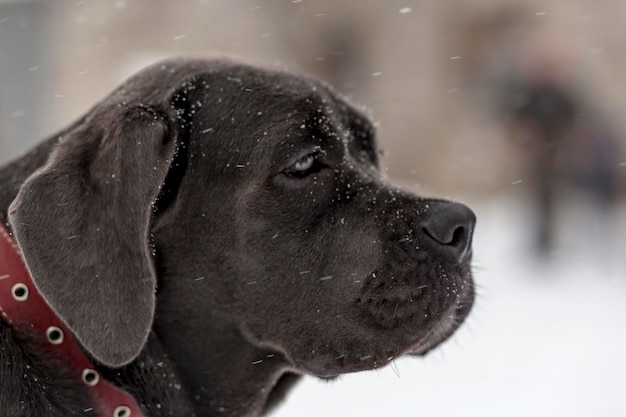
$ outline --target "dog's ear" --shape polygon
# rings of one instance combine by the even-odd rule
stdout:
[[[142,350],[151,329],[155,306],[156,277],[151,254],[149,230],[154,202],[163,183],[176,150],[179,132],[171,117],[144,106],[100,105],[82,123],[63,135],[45,166],[35,173],[24,183],[10,209],[10,221],[29,270],[37,287],[49,304],[93,357],[107,366],[121,366],[133,360]]]

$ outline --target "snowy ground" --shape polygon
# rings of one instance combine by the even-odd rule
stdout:
[[[626,417],[626,345],[626,206],[618,210],[613,223],[604,225],[598,214],[579,204],[563,216],[561,244],[552,262],[540,263],[532,255],[530,240],[532,229],[523,201],[517,196],[496,203],[473,205],[479,220],[475,242],[476,278],[479,294],[477,305],[468,322],[451,341],[423,359],[407,358],[396,361],[394,365],[381,370],[343,376],[340,380],[327,383],[307,376],[272,417],[342,416],[507,417]]]

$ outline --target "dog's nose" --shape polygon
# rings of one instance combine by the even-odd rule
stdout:
[[[472,237],[476,220],[475,214],[465,205],[456,203],[441,201],[429,203],[427,213],[425,218],[419,222],[418,226],[430,242],[433,248],[449,256],[452,256],[460,262],[464,261],[470,253]]]

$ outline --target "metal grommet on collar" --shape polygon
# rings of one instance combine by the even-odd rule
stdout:
[[[131,415],[131,411],[129,407],[125,406],[119,406],[114,410],[113,417],[130,417]]]
[[[11,294],[12,292],[12,297],[17,301],[25,301],[28,297],[29,293],[29,289],[28,288],[25,284],[21,283],[17,283],[12,287]]]
[[[55,326],[50,326],[46,331],[46,335],[48,342],[54,345],[58,345],[62,343],[64,339],[64,335],[63,331],[59,328]]]
[[[82,376],[82,380],[84,384],[91,387],[96,385],[99,381],[99,375],[95,370],[87,368],[83,370]]]

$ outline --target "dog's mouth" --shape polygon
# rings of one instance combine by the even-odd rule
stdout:
[[[445,267],[440,264],[428,264],[424,263],[408,269],[398,266],[394,268],[385,268],[386,272],[375,271],[370,274],[355,302],[364,321],[373,327],[393,331],[398,328],[413,333],[421,340],[425,340],[424,333],[434,336],[453,332],[469,313],[474,300],[474,292],[469,263],[462,265]]]
[[[431,304],[422,304],[420,311],[425,309],[431,312],[431,316],[427,319],[422,316],[418,317],[412,314],[401,321],[394,321],[391,327],[389,321],[381,320],[381,315],[377,312],[374,321],[369,308],[365,308],[365,313],[369,316],[367,324],[375,328],[376,339],[373,343],[370,352],[361,350],[357,355],[338,355],[328,360],[324,364],[301,361],[297,363],[299,370],[304,373],[324,379],[332,379],[343,374],[375,369],[386,366],[396,358],[407,355],[412,356],[424,356],[450,338],[461,325],[470,312],[474,299],[473,285],[469,285],[462,290],[455,293],[454,301],[448,305],[440,305],[442,312],[438,314]]]

